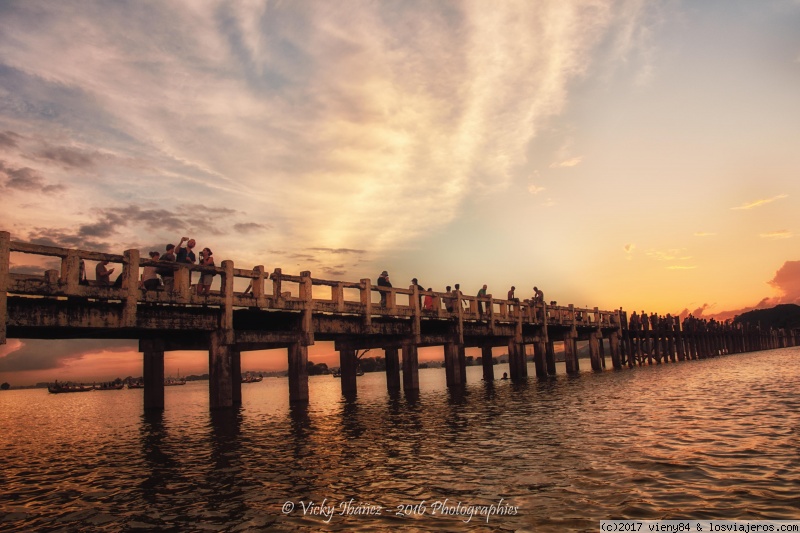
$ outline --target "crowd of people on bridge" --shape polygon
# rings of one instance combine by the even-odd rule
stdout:
[[[665,315],[659,315],[655,313],[647,314],[643,309],[640,314],[633,312],[629,319],[628,330],[636,332],[643,332],[664,333],[672,331],[678,331],[681,323],[679,316],[673,316],[668,313]],[[686,332],[704,332],[729,331],[736,328],[733,321],[729,319],[724,321],[718,321],[713,318],[708,319],[695,317],[690,313],[684,319],[682,323],[682,330]]]
[[[469,301],[464,299],[458,282],[452,286],[447,285],[441,299],[446,310],[451,313],[456,311],[458,305],[469,306]],[[437,311],[432,287],[425,288],[419,283],[417,278],[412,278],[410,287],[416,287],[420,295],[421,305],[423,312],[432,313]],[[482,317],[488,312],[489,304],[488,285],[484,284],[477,292],[478,315]],[[544,292],[534,285],[533,290],[533,296],[524,302],[537,306],[544,302]],[[383,270],[378,278],[377,284],[379,287],[392,288],[388,272]],[[507,294],[509,302],[519,304],[520,299],[515,296],[516,287],[512,285]],[[387,305],[386,292],[380,291],[380,307],[384,309]],[[556,302],[551,302],[554,306]]]

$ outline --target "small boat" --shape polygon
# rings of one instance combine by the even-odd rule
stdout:
[[[128,389],[143,389],[144,387],[144,383],[140,381],[135,381],[137,382],[129,382],[127,386]]]
[[[48,391],[54,394],[61,393],[82,392],[86,392],[94,390],[94,388],[90,386],[72,384],[58,383],[57,381],[53,384],[48,386]]]
[[[242,379],[241,382],[244,383],[254,383],[261,382],[263,378],[262,376],[258,376],[252,375],[248,372]]]
[[[341,368],[337,368],[333,370],[332,375],[335,378],[341,378]],[[356,372],[356,376],[361,376],[365,375],[363,370],[359,368]]]
[[[120,390],[124,388],[124,383],[119,383],[119,384],[111,382],[112,383],[103,383],[99,385],[93,385],[94,390]]]

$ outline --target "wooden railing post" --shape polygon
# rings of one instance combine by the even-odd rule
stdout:
[[[262,308],[266,307],[266,301],[264,289],[265,269],[263,265],[254,266],[254,270],[256,274],[255,278],[251,280],[252,286],[252,293],[257,307]]]
[[[273,308],[283,308],[284,302],[282,291],[282,270],[279,268],[275,268],[273,273],[271,277],[273,281]]]
[[[79,287],[80,265],[81,260],[76,250],[68,250],[66,256],[62,258],[61,265],[61,279],[60,281],[66,293],[73,295],[77,293]]]
[[[370,279],[360,279],[361,284],[360,293],[361,304],[364,311],[363,324],[365,333],[371,333],[372,302],[371,297],[372,288]]]
[[[233,276],[234,264],[232,260],[223,260],[221,266],[226,271],[222,274],[221,285],[222,307],[220,315],[220,321],[219,326],[222,333],[224,343],[230,345],[235,343],[233,323],[233,290],[234,274]]]
[[[314,344],[313,319],[313,301],[312,292],[313,284],[310,271],[304,271],[300,273],[301,280],[300,287],[300,297],[303,301],[302,322],[302,328],[304,340],[303,342],[306,346]]]
[[[412,333],[416,343],[421,343],[421,315],[420,302],[419,289],[418,285],[414,284],[410,288],[412,291],[410,304],[412,309]]]
[[[122,322],[124,327],[135,327],[137,323],[136,315],[138,298],[140,293],[139,284],[139,253],[138,249],[131,249],[125,251],[123,255],[123,265],[122,274],[123,278],[122,287],[124,302]]]
[[[341,282],[339,282],[332,286],[331,287],[331,299],[335,305],[336,311],[340,313],[344,312],[344,284]]]
[[[7,294],[9,283],[10,261],[10,232],[1,231],[0,234],[0,345],[7,343],[6,342],[8,316],[7,303]]]

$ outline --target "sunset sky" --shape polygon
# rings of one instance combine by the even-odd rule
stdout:
[[[800,0],[611,1],[254,1],[85,2],[20,0],[0,2],[0,228],[21,241],[119,253],[128,248],[159,249],[187,234],[242,269],[260,264],[294,274],[309,269],[314,277],[355,281],[389,271],[393,285],[406,287],[413,276],[436,291],[457,282],[468,295],[485,284],[499,298],[514,284],[520,297],[530,297],[535,284],[559,304],[727,317],[747,309],[800,301],[800,254],[797,244],[800,192]],[[68,378],[88,380],[141,374],[141,358],[132,342],[39,342],[11,340],[0,349],[0,381],[22,384]],[[206,373],[206,355],[169,353],[167,373]],[[247,358],[244,369],[285,366],[285,358]],[[42,271],[15,255],[11,271]],[[330,345],[311,349],[320,357],[333,353]]]

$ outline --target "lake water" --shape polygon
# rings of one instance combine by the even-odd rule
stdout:
[[[800,381],[800,347],[570,377],[562,374],[548,381],[483,383],[480,366],[468,368],[468,386],[461,392],[447,391],[443,369],[420,369],[420,396],[388,395],[383,373],[360,376],[358,399],[347,401],[341,397],[339,381],[329,376],[310,377],[310,404],[306,407],[289,406],[287,380],[274,378],[242,386],[243,406],[231,412],[209,412],[207,381],[167,388],[164,413],[143,414],[141,389],[54,395],[40,389],[0,392],[1,467],[0,474],[0,530],[5,531],[517,531],[598,531],[600,519],[800,519],[800,399],[795,389]],[[499,364],[494,373],[499,377],[508,367]]]

